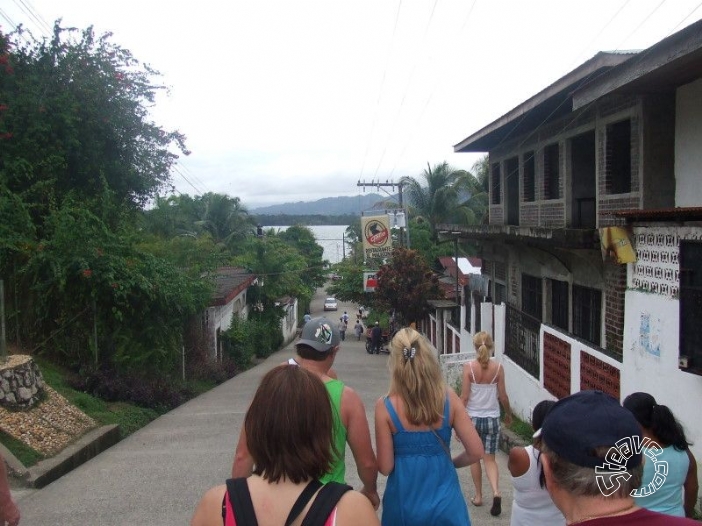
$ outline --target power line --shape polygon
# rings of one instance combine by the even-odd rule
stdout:
[[[402,4],[402,0],[399,0],[393,32],[387,54],[379,91],[373,118],[371,130],[369,134],[365,152],[359,177],[363,176],[365,165],[373,135],[375,129],[375,125],[377,121],[378,111],[385,83],[390,57],[390,53],[392,49],[394,42],[398,24],[400,12]]]
[[[376,177],[386,153],[388,144],[393,133],[403,107],[410,86],[412,82],[417,65],[419,60],[414,62],[409,77],[396,115],[387,137],[383,151],[373,176],[374,178]],[[424,33],[422,43],[422,48],[423,48],[430,28],[438,1],[439,0],[434,0],[431,12]]]
[[[533,130],[517,145],[516,150],[521,150],[524,145],[548,120],[568,99],[567,97]],[[559,134],[564,132],[587,110],[597,102],[592,101],[585,106],[571,119],[562,126]],[[669,31],[665,38],[669,36],[702,5],[701,2],[677,24],[673,29]],[[637,54],[629,60],[642,61],[651,51],[650,46],[649,48]],[[585,81],[592,82],[609,71],[609,69],[599,73],[590,79],[589,76],[584,79]],[[506,185],[510,177],[519,176],[519,169],[509,174],[505,174],[504,180]],[[541,148],[534,148],[532,155],[534,156],[544,150],[548,145],[544,144]],[[664,0],[646,17],[645,22],[666,0]],[[623,44],[636,30],[635,30],[621,42]],[[527,115],[525,114],[519,122],[522,122]],[[496,145],[502,144],[506,137]],[[641,25],[640,23],[637,30]]]
[[[46,36],[51,36],[51,28],[36,14],[34,10],[30,7],[22,0],[14,0],[15,5],[34,22],[41,32]]]
[[[516,150],[520,150],[528,140],[536,134],[548,121],[552,115],[556,113],[570,98],[566,97],[517,145]],[[615,50],[618,51],[625,41],[640,28],[667,0],[662,0],[627,37],[622,40]],[[525,120],[530,112],[525,112],[516,124],[499,142],[494,148],[498,147],[503,143],[511,136],[513,131],[518,128],[519,124]],[[609,70],[605,70],[598,73],[594,72],[583,79],[582,83],[587,82],[591,82],[604,75]],[[565,131],[573,122],[578,119],[582,112],[578,112],[576,116],[565,124],[561,129],[561,133]],[[635,56],[630,60],[641,60],[650,53],[650,47],[649,50],[641,52]],[[505,174],[505,185],[509,178],[520,175],[518,170],[510,174]],[[542,147],[533,149],[533,156],[544,150],[547,145],[545,143]],[[670,31],[666,37],[670,35],[680,24],[679,22],[672,31]],[[702,4],[699,4],[692,12],[698,9]],[[690,13],[684,18],[686,19],[693,13]],[[594,102],[587,105],[588,109]],[[621,11],[621,8],[615,15]],[[610,20],[607,25],[612,21]]]
[[[411,129],[407,139],[391,171],[390,176],[391,178],[393,176],[395,169],[403,157],[406,149],[414,135],[415,131],[419,128],[419,125],[438,85],[442,77],[439,75],[435,75],[436,79],[434,84],[417,119],[413,128]],[[470,7],[462,25],[456,35],[456,40],[463,32],[467,25],[477,0],[474,0]]]

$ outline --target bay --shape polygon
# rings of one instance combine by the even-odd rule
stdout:
[[[312,231],[316,241],[324,249],[323,258],[331,263],[336,263],[341,262],[345,254],[344,239],[344,235],[348,225],[312,225],[307,227]],[[287,226],[272,226],[263,229],[273,228],[277,231],[283,231],[287,229]]]

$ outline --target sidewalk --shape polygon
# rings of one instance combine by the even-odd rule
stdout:
[[[257,366],[161,417],[43,489],[14,491],[22,513],[22,524],[36,526],[81,526],[86,524],[113,525],[188,525],[197,503],[205,490],[224,481],[230,473],[234,450],[249,402],[261,378],[266,372],[295,354],[292,344]],[[335,363],[339,377],[359,393],[365,405],[372,431],[374,402],[388,389],[387,355],[367,355],[364,340],[359,341],[349,332]],[[490,492],[484,476],[485,505],[477,508],[469,504],[469,510],[473,524],[509,524],[512,496],[505,455],[499,452],[498,461],[503,499],[503,513],[498,519],[490,516]],[[347,479],[355,488],[360,487],[353,458],[347,447]],[[466,501],[473,495],[473,487],[468,468],[459,470]],[[333,322],[346,310],[353,316],[356,306],[341,303],[337,312],[326,313]],[[321,313],[322,294],[318,294],[312,305],[312,313]],[[382,496],[386,477],[379,476],[379,491]],[[458,451],[455,439],[453,450]]]

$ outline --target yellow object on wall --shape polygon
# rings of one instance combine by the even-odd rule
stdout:
[[[602,255],[604,261],[608,257],[612,257],[616,262],[621,264],[628,263],[636,262],[636,255],[631,243],[626,229],[622,227],[605,227],[599,229]]]

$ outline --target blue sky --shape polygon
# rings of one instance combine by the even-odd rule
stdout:
[[[54,20],[82,28],[93,24],[98,32],[113,31],[113,40],[161,72],[171,94],[161,97],[152,113],[156,123],[184,132],[191,155],[182,159],[172,179],[178,191],[192,195],[212,191],[240,197],[248,207],[358,193],[357,181],[396,180],[405,175],[419,176],[428,163],[447,161],[457,168],[470,169],[478,155],[453,153],[452,145],[488,124],[600,51],[643,49],[701,18],[700,0],[528,0],[244,0],[187,2],[179,0],[2,0],[0,22],[4,31],[21,22],[38,37],[47,36]]]

